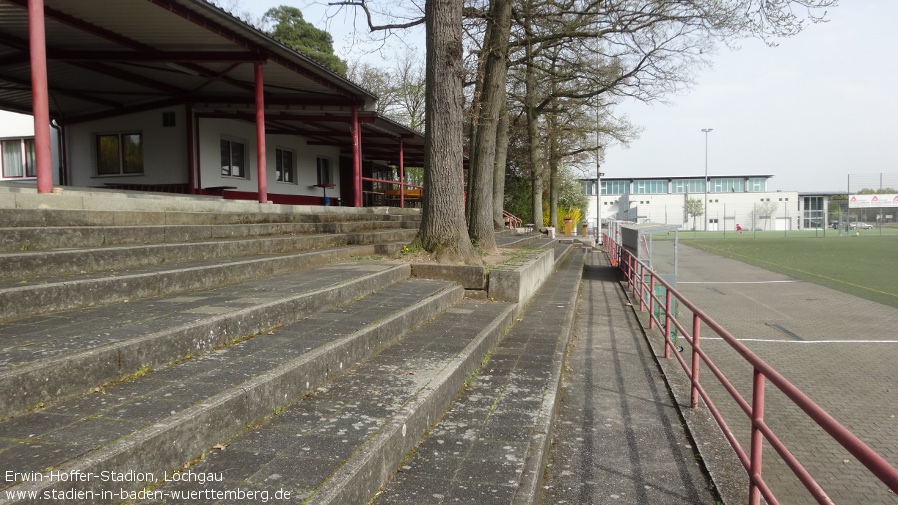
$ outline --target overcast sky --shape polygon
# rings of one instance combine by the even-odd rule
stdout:
[[[846,192],[850,174],[855,191],[857,181],[878,180],[873,174],[886,173],[886,181],[898,178],[898,30],[898,0],[846,0],[828,13],[829,23],[811,25],[795,38],[781,40],[778,47],[771,48],[756,40],[745,40],[737,52],[722,47],[713,58],[713,67],[696,75],[694,87],[686,94],[668,97],[669,105],[622,104],[617,113],[625,113],[633,124],[644,129],[642,135],[627,148],[613,145],[607,149],[602,169],[606,177],[703,176],[705,169],[705,128],[714,128],[708,135],[708,171],[710,175],[774,174],[769,189],[778,190]],[[271,6],[292,5],[300,8],[309,22],[325,29],[322,11],[307,2],[243,0],[244,8],[260,15]],[[327,28],[334,36],[338,53],[345,57],[349,38],[341,29],[346,17],[333,20]]]

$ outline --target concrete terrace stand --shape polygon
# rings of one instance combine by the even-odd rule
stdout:
[[[539,235],[499,237],[500,246],[521,249],[504,265],[490,269],[407,264],[377,256],[397,251],[414,237],[420,222],[420,210],[292,206],[138,192],[67,188],[60,194],[36,195],[33,188],[0,184],[0,430],[0,466],[21,476],[0,485],[0,492],[25,492],[9,503],[31,503],[27,493],[112,491],[102,480],[74,482],[29,476],[76,472],[139,472],[147,478],[114,484],[129,491],[203,491],[211,487],[197,482],[164,483],[163,477],[188,467],[184,475],[221,475],[216,489],[284,490],[309,503],[368,503],[390,479],[400,480],[403,462],[489,362],[479,381],[495,411],[485,411],[467,403],[454,406],[457,416],[480,416],[481,440],[463,459],[472,481],[443,483],[455,488],[431,493],[449,495],[502,486],[502,493],[516,493],[515,503],[534,503],[540,487],[578,284],[586,250]],[[502,466],[482,462],[480,455],[501,455]],[[113,502],[86,495],[65,503]],[[514,433],[513,449],[505,438]]]

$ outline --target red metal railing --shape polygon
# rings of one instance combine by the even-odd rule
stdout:
[[[765,441],[774,449],[817,502],[823,504],[833,503],[819,484],[764,421],[765,387],[769,382],[783,393],[815,423],[851,454],[894,493],[898,493],[898,471],[883,458],[849,431],[796,387],[666,282],[647,266],[607,235],[603,235],[603,243],[612,263],[622,269],[633,296],[639,300],[639,311],[649,310],[649,329],[660,328],[664,339],[664,358],[670,358],[673,344],[670,338],[674,327],[691,348],[691,367],[678,351],[673,353],[691,383],[690,398],[691,407],[696,408],[701,397],[737,455],[749,476],[749,505],[758,505],[762,496],[770,504],[779,504],[763,477],[762,447]],[[711,330],[753,367],[753,387],[750,405],[700,346],[702,325]],[[747,453],[735,437],[712,399],[699,380],[701,363],[705,365],[751,421],[750,447]],[[691,329],[682,324],[672,310],[674,298],[692,313]],[[656,284],[664,285],[665,293],[663,299],[654,293]]]
[[[380,205],[385,204],[402,207],[405,207],[407,202],[412,203],[416,203],[420,202],[423,196],[423,186],[399,181],[374,178],[362,177],[362,180],[374,183],[385,188],[386,187],[398,186],[398,189],[380,189],[376,191],[363,191],[365,197],[363,201],[363,206]],[[370,200],[374,197],[382,201],[375,202]]]
[[[521,227],[523,222],[522,219],[516,216],[505,210],[503,210],[503,216],[508,228],[512,228],[513,229]]]

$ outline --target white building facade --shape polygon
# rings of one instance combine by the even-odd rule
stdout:
[[[798,191],[768,191],[767,186],[771,175],[746,175],[742,176],[710,176],[706,182],[705,177],[637,178],[601,178],[601,192],[597,193],[596,179],[582,179],[584,190],[590,201],[586,214],[591,227],[595,227],[597,216],[604,222],[611,220],[660,223],[680,226],[685,230],[714,231],[735,230],[737,225],[746,230],[793,230],[811,226],[810,221],[803,219],[803,211]]]

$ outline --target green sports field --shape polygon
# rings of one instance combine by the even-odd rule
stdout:
[[[882,236],[877,229],[872,232],[862,232],[860,236],[839,236],[834,232],[829,231],[826,237],[815,237],[813,231],[791,232],[785,238],[783,232],[746,232],[742,237],[730,231],[725,237],[720,233],[704,233],[680,232],[680,243],[686,245],[738,260],[867,299],[898,308],[898,233],[894,230],[884,230]]]

